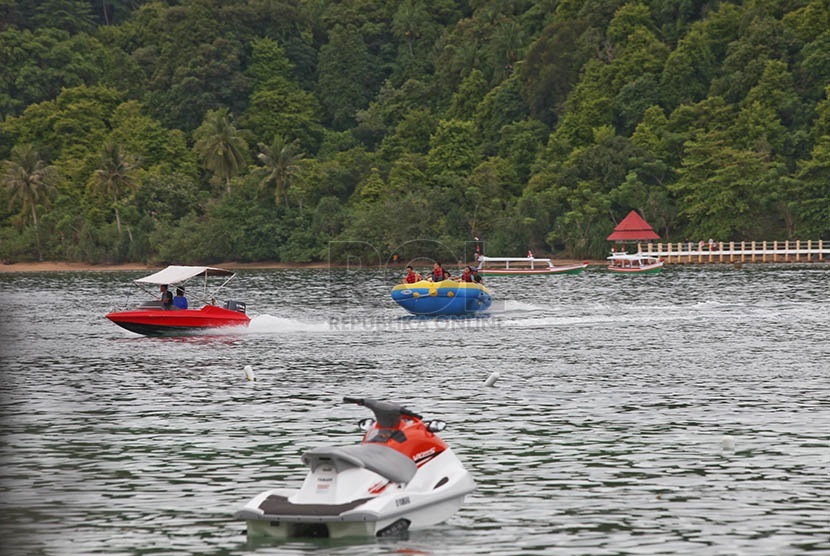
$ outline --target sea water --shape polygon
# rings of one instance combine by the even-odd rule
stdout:
[[[401,554],[828,554],[830,548],[830,265],[671,266],[657,276],[616,276],[595,266],[580,275],[487,278],[495,302],[487,315],[466,319],[426,319],[409,316],[388,297],[402,273],[396,270],[245,270],[229,284],[228,297],[248,302],[249,328],[184,338],[147,338],[122,330],[103,317],[109,311],[139,300],[130,283],[143,272],[0,273],[2,368],[0,380],[0,554],[82,555]],[[298,487],[305,473],[300,454],[319,445],[358,443],[364,409],[342,403],[343,396],[387,398],[449,424],[442,436],[471,471],[479,487],[445,524],[398,539],[298,540],[285,543],[251,542],[232,514],[259,491],[275,487]],[[498,381],[484,384],[497,371]]]

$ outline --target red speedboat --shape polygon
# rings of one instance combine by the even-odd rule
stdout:
[[[111,312],[105,316],[116,324],[132,332],[151,336],[196,334],[219,328],[242,326],[247,327],[251,319],[246,315],[246,303],[229,299],[221,306],[216,304],[215,294],[236,274],[232,271],[213,267],[181,266],[170,266],[152,275],[135,280],[136,284],[147,292],[146,286],[183,286],[189,281],[198,277],[204,277],[203,303],[200,308],[181,308],[171,303],[164,303],[158,299],[147,301],[135,309]],[[208,277],[221,277],[226,279],[208,296]],[[192,287],[188,286],[186,290],[187,296],[193,296]],[[186,306],[191,307],[189,299]]]

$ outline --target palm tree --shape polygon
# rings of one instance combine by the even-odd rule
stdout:
[[[248,148],[246,143],[232,123],[227,108],[209,111],[200,127],[194,133],[195,142],[194,149],[204,162],[206,168],[225,180],[227,193],[230,193],[230,181],[232,177],[238,174],[244,163],[244,159]]]
[[[493,41],[493,53],[494,57],[492,62],[500,75],[505,76],[512,73],[516,62],[520,56],[520,51],[526,40],[526,36],[520,24],[513,20],[509,20],[500,24],[495,34]]]
[[[265,175],[260,182],[260,188],[265,189],[273,185],[275,204],[279,205],[282,197],[288,205],[288,190],[291,178],[296,172],[299,162],[305,155],[299,152],[296,140],[290,143],[286,142],[283,136],[276,135],[270,146],[263,143],[258,144],[260,151],[256,158],[263,164]]]
[[[12,149],[10,159],[3,162],[2,171],[0,175],[0,184],[10,192],[10,203],[21,205],[21,215],[30,211],[34,227],[39,259],[43,260],[39,238],[37,206],[40,202],[47,203],[50,193],[56,183],[58,176],[57,170],[40,159],[39,154],[32,144],[25,144],[16,146]]]
[[[121,197],[126,193],[135,191],[139,184],[136,174],[139,164],[137,157],[124,152],[120,144],[109,141],[104,145],[99,168],[95,170],[90,180],[90,185],[92,189],[100,192],[111,199],[115,214],[118,234],[121,235],[121,225],[118,204]]]
[[[398,6],[393,18],[392,29],[396,37],[405,39],[407,44],[409,55],[414,57],[414,44],[416,40],[421,37],[423,29],[429,25],[430,21],[430,14],[423,2],[416,0],[407,0]]]

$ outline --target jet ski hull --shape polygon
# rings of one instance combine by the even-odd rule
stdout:
[[[237,518],[245,520],[249,537],[265,537],[283,539],[306,537],[338,538],[368,536],[395,536],[410,530],[419,530],[444,522],[460,508],[466,496],[475,489],[475,482],[452,452],[448,449],[423,465],[407,485],[394,484],[374,472],[363,469],[349,469],[333,475],[311,475],[299,490],[274,489],[261,493],[236,514]],[[326,493],[317,492],[323,486]],[[372,496],[371,490],[381,491]]]
[[[285,517],[269,520],[253,519],[247,520],[247,533],[249,537],[256,538],[290,539],[295,538],[324,538],[377,537],[398,536],[410,531],[420,530],[442,523],[459,510],[464,500],[465,494],[427,505],[420,508],[414,508],[398,515],[366,521],[351,521],[328,519],[291,520]]]

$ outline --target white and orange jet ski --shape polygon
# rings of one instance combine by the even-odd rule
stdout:
[[[345,397],[344,402],[368,407],[376,417],[361,420],[360,425],[366,432],[360,445],[319,447],[303,453],[302,460],[310,469],[299,490],[285,489],[268,490],[255,497],[236,513],[236,517],[246,521],[248,536],[284,538],[311,537],[395,536],[444,522],[459,509],[466,495],[475,490],[475,481],[453,452],[436,434],[447,426],[443,421],[423,422],[421,416],[400,405],[367,398],[359,399]]]

